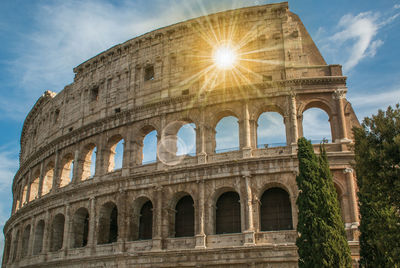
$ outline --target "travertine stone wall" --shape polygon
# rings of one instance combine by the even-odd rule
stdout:
[[[288,10],[287,2],[232,10],[194,19],[156,30],[113,47],[76,67],[74,82],[58,93],[47,91],[40,97],[26,118],[21,136],[20,167],[13,181],[13,211],[3,230],[6,238],[3,259],[3,267],[162,267],[297,267],[296,230],[261,231],[260,200],[266,190],[277,187],[284,190],[289,196],[293,227],[297,224],[296,200],[298,193],[295,178],[297,173],[296,140],[303,135],[302,114],[309,108],[319,108],[328,113],[333,142],[326,145],[330,164],[354,260],[358,260],[358,218],[355,177],[351,167],[353,157],[351,128],[359,123],[346,97],[346,78],[342,74],[340,65],[327,65],[298,17]],[[248,56],[256,60],[242,63],[249,70],[248,79],[210,85],[210,75],[195,76],[208,65],[199,57],[205,53],[212,54],[213,48],[201,33],[218,29],[228,29],[233,26],[237,29],[231,37],[235,42],[247,37],[243,49],[255,52]],[[286,133],[286,146],[257,149],[257,119],[264,112],[277,112],[283,117]],[[221,195],[232,190],[240,196],[240,233],[216,234],[216,202]],[[218,154],[215,150],[215,127],[222,117],[234,115],[239,121],[239,149]],[[180,198],[189,194],[194,202],[194,236],[174,238],[175,207]],[[196,155],[176,156],[176,134],[184,123],[194,123],[196,133]],[[152,204],[152,240],[136,240],[141,207],[149,200]],[[143,139],[151,130],[156,130],[159,145],[157,162],[142,164]],[[123,139],[124,146],[122,169],[113,169],[114,146]],[[105,238],[118,227],[117,237],[111,242]],[[90,163],[90,155],[96,149],[96,162]],[[96,165],[95,174],[90,176],[90,164]]]

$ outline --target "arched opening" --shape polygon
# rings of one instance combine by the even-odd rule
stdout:
[[[62,160],[60,179],[60,187],[63,187],[67,185],[71,182],[73,178],[74,162],[72,154],[67,154]]]
[[[90,144],[86,146],[85,145],[83,152],[83,158],[81,164],[82,175],[81,176],[81,180],[86,180],[92,178],[95,174],[96,166],[96,162],[97,148],[95,144]]]
[[[258,127],[257,128],[257,148],[264,148],[282,146],[286,146],[286,131],[284,122],[283,118],[279,113],[275,112],[263,112],[259,117],[257,123]]]
[[[239,128],[238,119],[233,116],[228,116],[221,119],[216,126],[215,131],[216,131],[215,138],[215,153],[219,153],[238,150],[239,148]]]
[[[303,136],[308,139],[314,144],[318,144],[326,140],[329,142],[332,142],[332,133],[329,116],[325,111],[319,108],[310,108],[303,112]]]
[[[289,230],[293,229],[292,216],[291,204],[289,194],[284,190],[280,188],[270,188],[264,192],[261,198],[260,217],[261,227],[261,231],[270,231],[285,230]]]
[[[194,236],[194,226],[195,222],[194,211],[194,202],[191,196],[190,195],[186,195],[180,199],[176,205],[175,210],[175,237],[187,237]]]
[[[142,155],[142,164],[146,164],[153,163],[157,161],[157,130],[153,130],[147,134],[144,138],[143,140]]]
[[[52,188],[54,173],[54,165],[51,161],[47,166],[43,180],[42,191],[42,195],[44,195],[50,192]]]
[[[34,236],[35,235],[33,247],[33,255],[37,255],[42,252],[43,244],[44,229],[45,225],[44,220],[40,220],[37,224],[36,227],[35,232]]]
[[[177,133],[177,151],[176,155],[178,156],[183,155],[189,155],[193,156],[196,155],[196,137],[195,124],[193,123],[187,123],[183,125],[182,125]]]
[[[230,192],[226,192],[219,197],[216,204],[216,234],[233,233],[241,233],[241,224],[240,201],[240,197],[238,193],[231,191]]]
[[[63,214],[57,214],[54,218],[52,222],[51,228],[50,243],[50,251],[53,252],[57,251],[61,249],[62,249],[63,245],[64,232],[65,218]]]
[[[152,235],[153,217],[153,206],[151,201],[146,201],[148,202],[144,203],[140,211],[139,222],[139,229],[138,238],[139,240],[152,239]]]
[[[39,181],[40,173],[38,169],[37,173],[36,171],[34,175],[33,179],[34,178],[30,186],[29,201],[30,202],[37,198],[39,193]]]
[[[86,246],[88,242],[89,222],[89,214],[87,209],[85,208],[79,208],[75,213],[73,219],[72,231],[72,235],[73,237],[71,242],[73,248],[77,248],[84,247]]]
[[[24,206],[26,204],[27,200],[27,195],[28,187],[26,184],[23,188],[21,200],[22,206]]]
[[[109,140],[109,151],[108,166],[107,170],[108,172],[112,172],[114,171],[122,168],[123,161],[124,145],[124,139],[119,135],[117,135]]]
[[[12,237],[11,236],[11,232],[8,232],[5,238],[4,255],[3,261],[3,265],[8,263],[8,262],[10,255],[11,241]]]
[[[16,261],[18,252],[19,242],[20,231],[18,230],[14,239],[13,244],[13,253],[12,260],[13,262]]]
[[[334,185],[336,192],[336,194],[340,211],[340,214],[342,218],[343,222],[345,222],[344,206],[343,201],[343,195],[342,191],[339,186],[335,183]]]
[[[116,205],[112,202],[107,202],[109,203],[104,204],[101,209],[100,212],[99,224],[98,237],[98,244],[104,244],[113,243],[117,241],[118,237],[118,210]]]
[[[22,238],[22,242],[21,255],[22,258],[26,257],[28,254],[29,243],[30,237],[31,226],[29,225],[27,225],[24,230]]]
[[[15,210],[16,213],[18,211],[20,207],[20,202],[18,198],[16,201]]]
[[[129,233],[129,241],[140,240],[152,239],[153,221],[153,207],[152,203],[148,198],[144,197],[140,197],[134,201],[132,208],[130,212]]]

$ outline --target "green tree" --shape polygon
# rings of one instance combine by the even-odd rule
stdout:
[[[361,128],[354,128],[356,171],[359,190],[358,196],[361,219],[359,229],[361,233],[360,238],[360,265],[363,267],[400,267],[400,154],[400,109],[398,104],[395,109],[389,106],[386,111],[379,110],[377,115],[364,119]]]
[[[318,157],[314,152],[312,144],[304,138],[300,138],[298,141],[299,174],[296,179],[298,187],[300,192],[297,201],[298,208],[299,212],[297,230],[299,234],[296,243],[298,248],[299,260],[299,267],[341,267],[352,267],[350,250],[347,241],[343,222],[340,215],[340,211],[336,193],[329,167],[325,150],[323,145],[320,146],[321,153]]]

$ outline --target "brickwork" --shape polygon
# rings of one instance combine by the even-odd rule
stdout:
[[[298,194],[295,178],[297,173],[296,140],[303,135],[302,114],[309,108],[319,108],[328,113],[333,142],[326,145],[330,164],[354,260],[358,260],[358,217],[355,178],[351,168],[353,158],[351,128],[359,123],[345,95],[348,89],[340,65],[327,65],[298,17],[289,11],[286,3],[245,8],[209,15],[156,30],[113,47],[76,67],[74,82],[57,94],[47,91],[38,100],[25,120],[21,136],[20,167],[13,181],[13,212],[4,229],[6,240],[2,267],[205,267],[297,267],[296,229],[262,231],[261,203],[267,190],[287,196],[286,208],[290,208],[293,229],[297,223],[296,199]],[[209,87],[207,77],[200,77],[189,84],[188,79],[204,68],[202,61],[192,57],[199,51],[213,51],[198,32],[202,29],[213,29],[218,26],[228,26],[234,17],[238,28],[233,40],[251,32],[247,46],[258,52],[251,56],[268,63],[251,62],[246,66],[255,74],[244,81]],[[277,112],[283,117],[286,133],[286,146],[257,148],[257,119],[264,112]],[[234,210],[239,216],[240,233],[217,232],[218,202],[229,191],[239,196],[239,205]],[[227,152],[216,153],[215,128],[220,119],[232,115],[239,121],[239,149]],[[175,156],[178,129],[186,123],[194,123],[196,133],[196,155]],[[158,147],[157,162],[143,163],[143,138],[153,130],[157,131]],[[176,217],[188,219],[186,215],[193,210],[181,200],[194,203],[194,235],[179,237],[175,235],[192,233],[191,228],[175,222]],[[124,145],[122,168],[114,169],[115,146],[122,140]],[[90,175],[90,165],[95,165],[94,177]],[[93,151],[96,157],[95,163],[90,163]],[[177,225],[188,229],[176,231]],[[186,209],[184,214],[177,213],[182,208]]]

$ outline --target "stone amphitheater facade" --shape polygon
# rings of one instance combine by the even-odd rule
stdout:
[[[5,243],[2,267],[297,267],[296,232],[298,191],[295,180],[298,169],[296,140],[303,135],[302,114],[310,108],[320,108],[328,114],[333,142],[326,144],[330,164],[354,261],[358,259],[359,244],[357,234],[358,218],[355,177],[350,164],[354,158],[351,128],[359,124],[350,103],[345,98],[347,87],[340,65],[327,65],[299,18],[289,10],[287,2],[232,10],[193,19],[153,31],[110,48],[76,67],[74,81],[57,94],[46,90],[26,117],[21,136],[20,166],[13,181],[13,213],[4,228]],[[206,64],[192,55],[212,49],[200,33],[233,26],[234,21],[236,29],[232,40],[248,36],[245,47],[256,52],[250,56],[263,61],[249,61],[247,67],[254,74],[236,83],[210,84],[206,75],[192,79]],[[277,112],[283,117],[286,134],[285,146],[259,148],[257,144],[257,118],[264,112]],[[239,127],[239,148],[226,152],[216,152],[215,126],[225,116],[236,116]],[[176,156],[177,131],[187,123],[195,124],[196,154]],[[158,149],[157,162],[143,163],[143,140],[148,133],[157,130]],[[114,169],[115,146],[123,140],[122,168]],[[91,164],[91,156],[96,147],[96,162]],[[95,164],[95,175],[90,177],[90,166]]]

